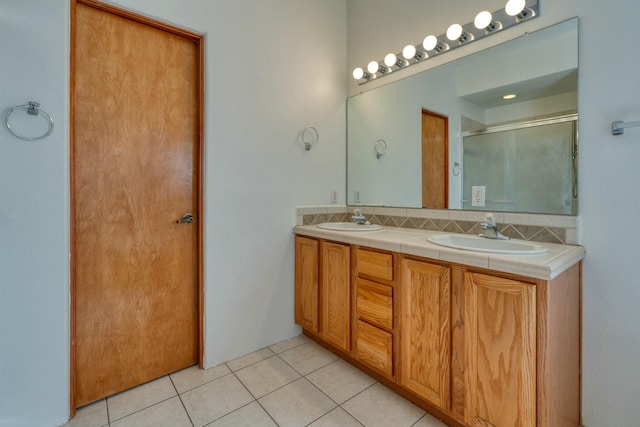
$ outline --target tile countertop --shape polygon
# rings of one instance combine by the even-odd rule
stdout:
[[[294,233],[303,236],[319,238],[396,252],[493,270],[546,280],[551,280],[567,269],[583,259],[586,253],[583,246],[533,242],[548,248],[548,252],[541,254],[521,255],[511,255],[471,251],[449,248],[434,244],[427,241],[428,237],[435,234],[452,234],[441,232],[384,226],[382,230],[372,231],[360,231],[350,232],[321,229],[314,225],[300,225],[293,228]]]

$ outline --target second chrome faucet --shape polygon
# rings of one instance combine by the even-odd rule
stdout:
[[[495,218],[492,214],[488,213],[483,216],[483,219],[480,225],[484,231],[483,233],[479,234],[479,236],[491,239],[506,240],[510,240],[510,237],[504,235],[499,231],[497,227]]]
[[[356,209],[354,210],[354,214],[351,218],[351,221],[358,224],[369,225],[370,223],[363,214],[361,209]]]

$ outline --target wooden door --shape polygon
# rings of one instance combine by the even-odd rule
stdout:
[[[400,384],[443,409],[448,410],[450,399],[450,360],[451,356],[450,333],[450,299],[451,277],[450,268],[406,258],[402,260],[401,287],[401,364],[399,375]]]
[[[199,362],[199,294],[201,225],[198,219],[200,210],[201,42],[199,37],[93,1],[78,0],[73,6],[72,67],[72,280],[72,404],[80,406]],[[194,214],[196,222],[181,224],[175,222],[188,212]]]
[[[319,292],[319,240],[299,236],[295,236],[295,322],[306,329],[316,333],[318,332],[318,314]]]
[[[493,427],[531,427],[536,425],[536,285],[477,273],[465,272],[465,320],[467,373],[466,386],[466,423],[471,426]]]
[[[321,246],[321,336],[329,342],[346,351],[350,350],[351,289],[350,280],[350,246],[322,241]]]
[[[448,118],[444,116],[422,109],[422,208],[448,208]]]

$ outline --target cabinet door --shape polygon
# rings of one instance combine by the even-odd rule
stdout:
[[[450,268],[409,259],[402,259],[401,305],[401,366],[399,374],[400,384],[443,409],[448,409],[450,398]]]
[[[350,303],[351,299],[350,272],[350,246],[332,243],[322,241],[321,247],[321,309],[321,336],[329,342],[346,351],[350,351],[350,322],[351,316]]]
[[[296,236],[295,241],[295,322],[299,324],[306,329],[316,333],[318,332],[318,308],[319,288],[318,284],[319,270],[319,240]]]
[[[467,410],[466,421],[469,426],[496,427],[536,426],[536,287],[532,284],[476,273],[466,272],[465,277],[465,316],[467,373],[466,402]]]

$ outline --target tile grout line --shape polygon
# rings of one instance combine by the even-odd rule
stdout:
[[[332,402],[336,405],[328,411],[324,413],[306,425],[307,427],[320,419],[337,408],[343,409],[344,411],[361,425],[364,426],[356,417],[344,408],[337,402],[316,385],[313,381],[306,377],[326,367],[339,362],[341,359],[339,358],[315,369],[306,374],[307,375],[303,374],[290,364],[278,354],[276,355],[281,358],[282,361],[293,369],[297,372],[315,388]],[[368,389],[378,383],[376,380],[373,384],[367,387],[348,399],[344,403],[349,401]],[[275,392],[275,390],[268,394]]]
[[[170,374],[168,376],[176,392],[178,398],[187,415],[188,418],[192,426],[193,427],[195,427],[195,424],[192,419],[185,405],[183,399],[182,401],[181,393],[178,391],[174,381]]]
[[[106,408],[107,416],[107,426],[110,427],[111,427],[111,423],[109,411],[108,397],[105,397],[104,399]]]
[[[246,405],[242,406],[243,407],[244,407],[254,402],[256,402],[268,416],[274,423],[276,426],[280,426],[279,425],[269,412],[264,407],[259,401],[256,397],[241,380],[236,374],[235,376],[235,372],[232,372],[232,373],[240,383],[247,391],[253,398],[254,400]],[[238,408],[237,410],[241,409],[242,408]]]
[[[194,386],[190,388],[186,389],[182,392],[178,392],[176,387],[177,394],[179,395],[184,394],[204,386],[219,379],[223,378],[233,373],[230,368],[226,367],[228,368],[230,372],[210,380],[208,380],[200,384]],[[218,367],[224,365],[227,363],[223,363],[223,364],[217,365],[209,369],[214,369]],[[173,379],[171,378],[171,379],[173,383]],[[196,366],[198,365],[194,365],[192,366]],[[187,369],[189,368],[184,368]],[[207,369],[202,369],[205,370]],[[176,371],[179,372],[181,371]],[[171,375],[170,373],[169,376]],[[174,386],[175,388],[175,383]]]
[[[109,426],[114,422],[119,421],[123,419],[158,405],[167,401],[179,395],[176,389],[176,395],[165,398],[154,403],[144,407],[136,410],[119,418],[115,419],[112,421],[108,410],[108,406],[107,406]],[[173,386],[173,381],[170,379],[171,382]],[[169,374],[164,376],[169,377]],[[119,392],[115,395],[120,394]],[[163,377],[157,379],[165,378]],[[145,384],[140,385],[144,386]],[[127,391],[129,390],[125,390],[125,392]],[[175,390],[175,385],[174,388]]]
[[[378,384],[380,382],[376,380],[375,382],[354,395],[341,404],[339,406],[353,418],[359,422],[361,424],[366,427],[366,425],[362,422],[353,414],[346,408],[343,405],[352,400],[361,394]]]

